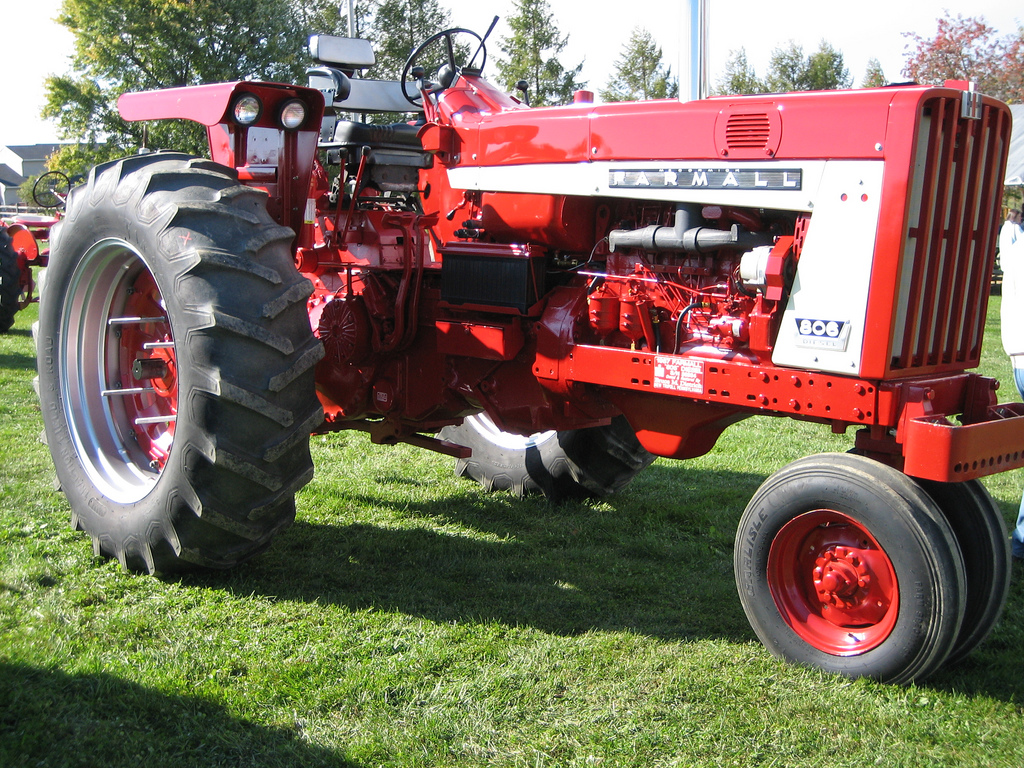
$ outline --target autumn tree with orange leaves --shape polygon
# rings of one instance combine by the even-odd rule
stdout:
[[[921,83],[941,84],[946,80],[969,80],[975,82],[979,91],[1009,102],[1024,102],[1024,30],[1018,30],[1017,34],[999,37],[995,29],[985,23],[983,17],[972,18],[952,17],[947,11],[946,16],[937,20],[937,33],[932,37],[925,37],[912,33],[904,33],[909,41],[907,62],[902,73],[906,76]]]

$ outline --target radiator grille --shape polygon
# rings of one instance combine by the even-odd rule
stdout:
[[[973,368],[979,363],[1000,212],[1001,177],[1010,128],[1009,115],[1003,110],[985,105],[980,119],[961,118],[961,98],[936,98],[924,103],[913,176],[890,366],[893,371],[915,368]]]
[[[756,113],[752,114],[733,114],[729,116],[726,128],[726,143],[729,149],[753,149],[764,148],[767,144],[770,134],[770,121],[767,113]]]

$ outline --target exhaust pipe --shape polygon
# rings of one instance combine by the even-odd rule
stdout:
[[[707,33],[707,0],[689,0],[683,5],[680,42],[679,81],[679,99],[683,102],[706,98],[709,92],[708,80]]]
[[[747,251],[759,246],[771,245],[774,237],[769,233],[746,232],[734,224],[730,230],[721,230],[699,226],[701,214],[699,205],[683,203],[677,206],[673,226],[653,225],[638,230],[613,230],[608,234],[609,251],[633,248],[653,253],[662,252],[701,253],[722,249]]]

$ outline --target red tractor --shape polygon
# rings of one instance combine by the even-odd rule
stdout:
[[[32,268],[46,268],[48,261],[48,247],[40,247],[40,243],[48,240],[50,230],[59,217],[25,213],[20,213],[9,220],[0,221],[0,333],[6,333],[13,325],[16,313],[38,300]],[[44,208],[60,209],[71,186],[67,176],[59,172],[48,172],[37,179],[32,191],[37,205]]]
[[[746,508],[736,536],[735,573],[740,599],[756,633],[775,655],[849,676],[908,682],[969,654],[995,624],[1008,594],[1009,558],[1004,520],[978,478],[1024,465],[1024,404],[997,404],[997,381],[967,372],[979,364],[1011,123],[1008,107],[961,84],[598,105],[581,92],[573,105],[533,109],[484,80],[485,41],[455,28],[426,39],[409,57],[399,83],[356,78],[374,59],[367,41],[320,36],[312,39],[311,87],[244,81],[124,95],[118,105],[125,120],[190,119],[207,126],[211,160],[158,151],[100,165],[70,194],[65,218],[56,226],[38,337],[40,392],[48,442],[77,527],[91,535],[95,550],[134,571],[161,572],[196,566],[229,567],[262,550],[294,519],[296,492],[312,477],[309,434],[357,428],[379,444],[409,443],[455,456],[459,471],[492,488],[543,492],[553,498],[618,491],[657,456],[685,459],[709,452],[724,428],[752,415],[793,418],[857,432],[853,451],[799,459],[767,479]],[[354,113],[416,113],[414,122],[367,124]]]

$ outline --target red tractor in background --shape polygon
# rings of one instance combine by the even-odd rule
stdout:
[[[1008,107],[960,84],[597,105],[583,92],[571,106],[532,109],[484,79],[485,41],[461,28],[435,34],[411,53],[399,83],[357,78],[374,60],[367,41],[315,36],[309,87],[243,81],[122,96],[119,106],[125,120],[189,118],[207,126],[211,160],[158,151],[100,165],[70,194],[65,218],[56,225],[37,341],[41,400],[47,438],[75,526],[91,535],[95,550],[136,571],[161,572],[196,566],[229,567],[262,550],[295,517],[295,494],[313,475],[308,435],[357,428],[380,444],[409,443],[456,456],[459,471],[492,488],[541,491],[553,498],[618,491],[657,456],[686,459],[709,451],[724,428],[752,415],[795,418],[857,433],[854,451],[799,459],[767,479],[746,508],[736,536],[735,573],[741,603],[756,633],[773,654],[849,676],[907,683],[967,655],[990,632],[1006,600],[1010,568],[1005,522],[978,478],[1024,465],[1024,403],[998,404],[995,381],[969,372],[979,363],[1011,125]],[[353,113],[414,113],[413,121],[369,125]]]
[[[0,222],[0,333],[6,333],[13,325],[16,313],[38,300],[32,268],[46,268],[48,261],[49,248],[39,244],[48,241],[50,228],[60,219],[57,214],[50,216],[27,213],[20,213]],[[62,172],[48,172],[39,177],[33,187],[33,196],[38,207],[58,210],[62,208],[70,187],[70,180]]]

